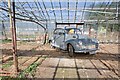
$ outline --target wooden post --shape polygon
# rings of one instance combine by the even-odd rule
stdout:
[[[91,36],[91,26],[90,24],[89,31],[89,36]]]
[[[78,25],[76,23],[76,28],[78,28]]]
[[[10,25],[12,33],[12,37],[13,49],[13,58],[14,68],[15,76],[18,71],[18,65],[17,52],[17,45],[16,36],[16,32],[15,19],[15,4],[14,0],[13,0],[12,4],[13,8],[13,17],[12,19],[11,6],[11,2],[12,1],[8,0],[9,7],[9,11],[10,21]]]
[[[11,8],[11,0],[8,0],[8,8],[9,12],[10,24],[10,29],[11,31],[9,33],[11,38],[12,36],[11,37],[12,34],[12,25],[13,27],[12,20],[12,15],[11,11],[12,13]]]

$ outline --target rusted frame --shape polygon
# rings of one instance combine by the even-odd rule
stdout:
[[[39,21],[39,20],[36,16],[33,11],[29,12],[32,14],[37,21]],[[30,9],[32,10],[32,8],[28,2],[26,2]]]
[[[41,16],[41,18],[45,18],[47,21],[46,17],[41,14],[39,7],[36,1],[34,1],[37,8],[39,12],[39,16]]]
[[[93,9],[95,5],[95,0],[92,6],[91,10],[93,10]],[[89,20],[91,16],[91,12],[89,15]]]
[[[69,0],[68,1],[67,5],[68,3],[68,24],[69,22]]]
[[[84,8],[82,12],[81,22],[83,19],[84,15],[84,11],[86,7],[86,3],[88,3],[86,1],[88,0],[85,0]]]
[[[50,21],[50,17],[46,8],[46,6],[43,0],[42,1],[42,3],[45,9],[46,13],[48,17],[49,22]]]
[[[42,13],[46,20],[47,20],[47,19],[43,10],[40,3],[39,4],[38,0],[37,1],[39,6],[42,11]]]
[[[59,1],[60,9],[61,15],[61,19],[63,24],[63,20],[62,9],[61,11],[62,7],[61,9],[61,4],[60,0]]]
[[[12,39],[13,49],[12,47],[13,51],[13,57],[14,69],[13,67],[14,71],[13,69],[14,73],[13,72],[14,76],[16,76],[18,71],[18,63],[17,50],[17,45],[16,32],[15,18],[15,4],[14,0],[12,2],[12,8],[13,12],[12,14],[11,7],[11,0],[8,0],[9,13],[10,21],[10,26],[12,33]],[[13,17],[12,18],[12,16],[13,16]]]
[[[75,15],[74,24],[76,21],[77,13],[78,1],[79,0],[76,0],[76,4]]]
[[[53,11],[55,19],[55,23],[56,21],[56,16],[53,4],[52,0],[50,0]]]

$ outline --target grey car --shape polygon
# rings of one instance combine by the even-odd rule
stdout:
[[[94,38],[90,38],[87,36],[82,34],[84,33],[79,29],[75,28],[65,28],[67,29],[60,28],[56,28],[53,33],[53,35],[51,39],[50,38],[51,44],[52,47],[61,49],[69,51],[68,52],[69,56],[72,56],[70,57],[74,56],[74,53],[85,53],[89,52],[91,54],[95,54],[96,52],[97,49],[98,51],[98,40]]]

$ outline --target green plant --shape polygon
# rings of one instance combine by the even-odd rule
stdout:
[[[25,76],[30,74],[33,78],[34,77],[34,73],[36,69],[39,64],[38,63],[34,63],[32,64],[22,72],[19,74],[19,78],[25,78]]]
[[[10,39],[6,39],[1,41],[3,42],[1,43],[9,43],[13,41]]]
[[[18,78],[24,78],[28,75],[29,75],[33,77],[34,77],[34,73],[36,72],[36,68],[40,65],[41,65],[41,63],[48,57],[46,56],[43,57],[45,58],[40,62],[37,61],[41,58],[39,57],[38,57],[36,61],[29,66],[22,72],[18,75]],[[43,58],[42,56],[41,59],[42,58]]]
[[[34,77],[34,73],[38,65],[40,65],[40,63],[37,63],[37,60],[41,57],[38,57],[36,61],[29,66],[22,72],[18,75],[18,78],[24,78],[28,75],[32,75],[30,76]]]
[[[11,66],[13,63],[14,62],[10,61],[2,65],[3,68],[7,68]]]

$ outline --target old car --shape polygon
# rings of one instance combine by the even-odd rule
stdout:
[[[52,47],[57,48],[64,50],[67,50],[70,57],[71,55],[71,57],[74,56],[74,53],[79,53],[83,52],[81,53],[86,53],[95,54],[96,52],[97,49],[98,51],[98,40],[94,38],[91,38],[86,35],[83,34],[83,31],[79,30],[81,29],[75,28],[64,28],[66,29],[61,28],[57,28],[53,31],[53,35],[51,39],[50,38],[51,45]]]

